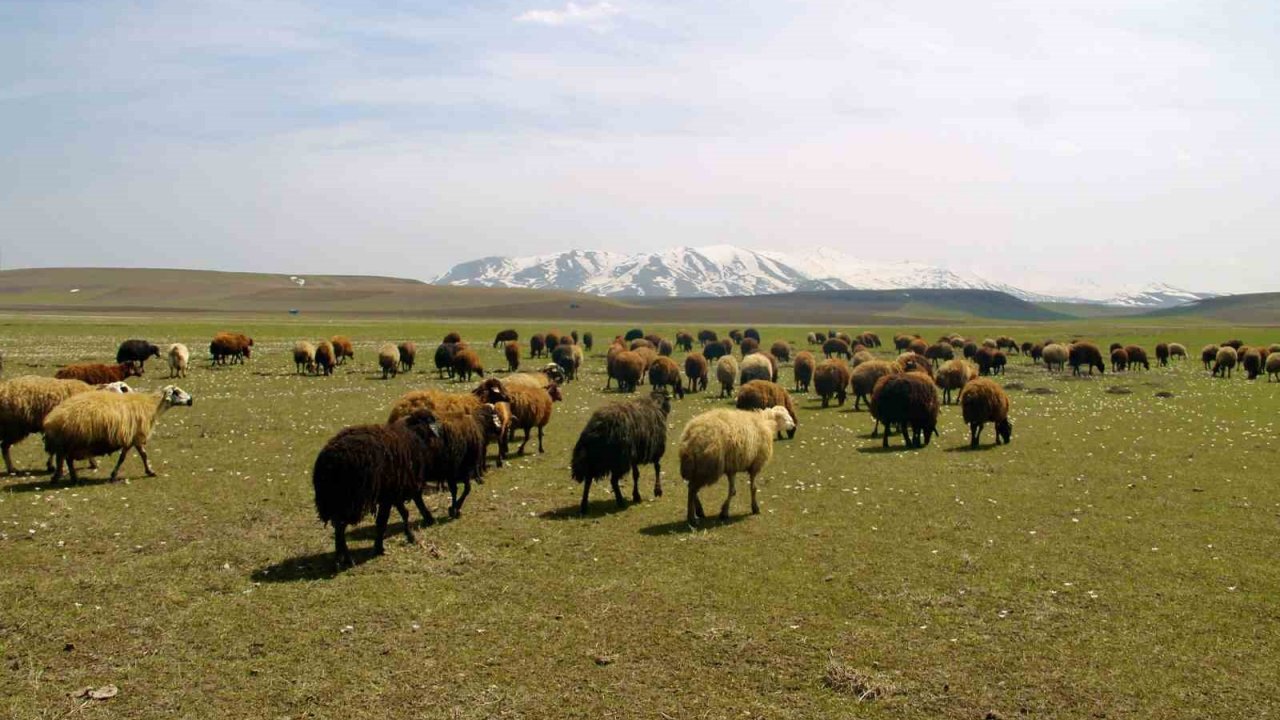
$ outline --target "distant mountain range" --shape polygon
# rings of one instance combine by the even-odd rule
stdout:
[[[1032,302],[1089,302],[1138,308],[1164,308],[1217,296],[1211,293],[1193,292],[1159,283],[1126,291],[1102,294],[1093,286],[1087,294],[1049,295],[919,262],[870,262],[830,248],[810,248],[799,254],[752,250],[729,245],[715,245],[700,247],[679,247],[657,252],[629,254],[612,252],[573,250],[554,254],[513,258],[493,256],[459,264],[430,282],[441,285],[569,290],[610,297],[718,297],[829,290],[956,289],[995,290]]]

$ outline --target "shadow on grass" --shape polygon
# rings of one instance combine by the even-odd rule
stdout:
[[[591,500],[588,504],[588,511],[586,515],[580,515],[580,501],[575,503],[551,510],[545,511],[539,514],[539,518],[553,520],[584,520],[612,515],[625,511],[632,505],[637,504],[628,500],[624,506],[618,506],[615,499],[611,497],[605,499]],[[607,481],[604,486],[608,487]]]
[[[751,517],[751,513],[733,514],[726,520],[721,520],[718,515],[718,505],[717,510],[701,520],[700,526],[696,530],[690,527],[686,520],[682,519],[675,521],[653,525],[643,528],[639,531],[642,535],[651,536],[660,536],[694,532],[698,530],[713,530],[719,527],[730,526],[744,521]]]
[[[287,559],[254,571],[250,577],[256,582],[276,583],[326,579],[334,578],[338,573],[335,564],[334,555],[331,551],[310,554]],[[376,557],[372,546],[351,548],[351,555],[357,567]]]
[[[87,476],[82,471],[78,482],[72,483],[66,475],[58,482],[51,481],[51,471],[37,472],[25,472],[19,475],[9,476],[15,478],[32,478],[39,477],[43,479],[13,484],[0,483],[0,492],[14,492],[18,493],[39,492],[77,488],[86,488],[101,485],[113,484],[108,476]],[[116,482],[122,482],[128,478],[122,477]]]
[[[913,446],[907,446],[901,442],[895,443],[891,440],[889,447],[884,447],[880,444],[857,448],[857,452],[868,454],[880,454],[900,452],[918,450]]]
[[[1003,446],[992,443],[984,442],[974,448],[967,443],[961,445],[947,448],[943,451],[948,453],[959,452],[984,452]]]

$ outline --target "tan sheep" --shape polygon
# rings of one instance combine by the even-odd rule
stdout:
[[[735,478],[737,473],[745,472],[749,474],[752,514],[759,514],[756,479],[772,457],[774,436],[795,427],[791,417],[782,406],[764,410],[713,409],[694,417],[683,429],[679,446],[680,473],[688,484],[687,521],[691,527],[697,527],[700,518],[706,517],[698,496],[699,489],[716,483],[722,475],[728,479],[728,495],[720,510],[720,519],[728,519],[730,503],[736,493]]]
[[[21,376],[0,383],[0,443],[7,474],[15,474],[15,469],[10,453],[11,447],[34,433],[41,432],[47,415],[56,407],[68,398],[92,390],[92,386],[82,381],[73,379],[58,379],[36,376]],[[52,455],[47,462],[47,469],[54,470]]]
[[[73,462],[122,450],[119,459],[110,476],[111,481],[117,480],[120,468],[131,449],[136,449],[148,477],[155,477],[144,447],[160,416],[172,406],[192,406],[192,396],[171,384],[157,394],[96,392],[82,393],[66,400],[50,412],[44,423],[44,448],[56,458],[52,482],[60,481],[64,464],[73,483],[78,481]]]

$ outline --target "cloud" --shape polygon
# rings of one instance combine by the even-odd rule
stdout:
[[[621,13],[621,9],[609,2],[601,2],[589,5],[579,5],[573,2],[568,2],[563,9],[538,9],[526,11],[515,18],[517,22],[538,24],[555,27],[570,26],[582,26],[597,30],[607,29],[611,24],[611,19]]]

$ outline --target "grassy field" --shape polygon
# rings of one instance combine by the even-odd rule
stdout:
[[[9,717],[271,717],[964,718],[1003,717],[1259,718],[1280,713],[1280,584],[1276,425],[1280,384],[1210,379],[1196,360],[1152,371],[1078,379],[1051,375],[1015,356],[1003,381],[1012,389],[1014,443],[970,452],[957,407],[944,408],[940,438],[922,451],[881,450],[867,414],[803,399],[796,438],[778,443],[754,518],[740,493],[732,520],[689,532],[673,449],[681,426],[697,412],[723,404],[711,391],[674,403],[665,498],[652,499],[652,470],[642,476],[643,503],[617,512],[607,488],[597,486],[589,518],[575,516],[581,489],[568,478],[568,454],[590,410],[618,396],[603,392],[603,341],[626,326],[591,326],[599,345],[547,430],[547,454],[520,457],[476,487],[460,520],[447,520],[442,494],[427,499],[441,521],[408,546],[394,521],[385,557],[371,557],[371,520],[352,533],[358,568],[332,575],[332,537],[313,515],[310,464],[326,439],[347,424],[383,421],[391,401],[410,388],[456,385],[431,373],[431,347],[447,329],[459,329],[495,368],[494,324],[350,321],[345,323],[25,318],[0,319],[6,375],[49,374],[66,361],[109,358],[125,336],[185,342],[201,355],[215,329],[244,329],[257,339],[255,358],[246,366],[212,370],[202,361],[181,384],[196,402],[165,415],[149,447],[159,478],[144,478],[136,456],[125,463],[123,483],[105,484],[106,470],[86,474],[80,486],[50,486],[43,472],[0,479],[0,714]],[[1099,318],[1058,325],[847,328],[986,336],[1006,331],[1019,339],[1087,335],[1102,343],[1177,340],[1191,347],[1237,335],[1249,343],[1280,341],[1280,329],[1150,326]],[[340,331],[358,340],[356,360],[329,378],[295,377],[288,349],[296,338],[317,339]],[[377,345],[416,339],[424,356],[414,374],[382,382],[372,370]],[[43,469],[38,437],[14,448],[21,469]],[[108,701],[75,700],[68,693],[110,683],[120,692]],[[765,340],[788,339],[804,348],[804,328],[761,327]],[[136,385],[150,391],[167,383],[155,361]],[[709,508],[723,499],[724,483],[703,493]],[[554,325],[517,325],[525,337]]]

